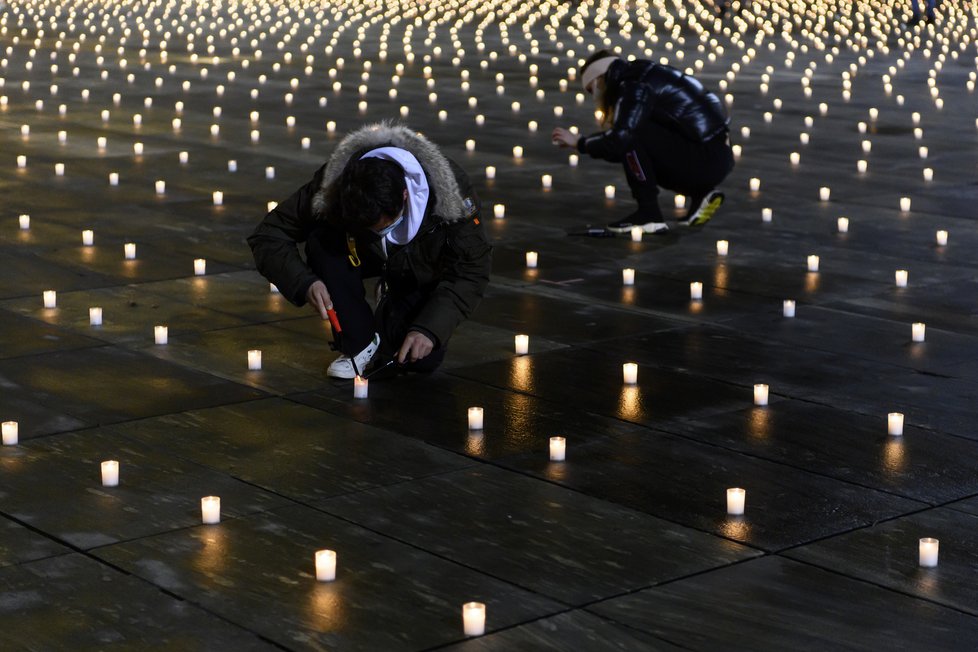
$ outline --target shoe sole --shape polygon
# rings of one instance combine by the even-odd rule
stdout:
[[[701,207],[693,217],[684,223],[688,226],[701,226],[705,224],[711,219],[718,208],[722,205],[724,198],[722,194],[718,194],[709,201],[705,207]]]

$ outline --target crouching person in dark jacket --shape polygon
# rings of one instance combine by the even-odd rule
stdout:
[[[647,234],[668,230],[658,204],[659,186],[687,196],[689,211],[681,222],[691,227],[706,224],[723,201],[723,194],[715,189],[733,169],[734,161],[728,135],[729,120],[719,99],[704,89],[698,80],[674,68],[643,60],[625,61],[605,49],[590,56],[582,66],[580,77],[585,90],[595,98],[608,130],[579,138],[562,128],[555,129],[552,136],[554,143],[563,147],[574,147],[591,157],[622,163],[632,193],[638,204],[638,210],[621,220],[608,225],[609,230],[623,234],[640,225]]]
[[[442,362],[453,330],[473,312],[482,297],[490,276],[491,249],[479,216],[480,203],[466,174],[431,142],[404,126],[382,123],[364,127],[346,136],[314,178],[269,213],[248,239],[259,271],[296,306],[308,303],[326,320],[334,309],[342,332],[332,331],[342,354],[329,365],[327,375],[344,379],[364,374],[369,365],[396,359],[408,371],[432,371]],[[376,313],[367,302],[362,279],[379,276]],[[305,241],[306,261],[302,259],[296,246]]]

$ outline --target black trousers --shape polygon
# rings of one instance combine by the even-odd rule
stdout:
[[[362,265],[355,268],[349,260],[346,234],[337,228],[323,227],[311,232],[306,243],[307,263],[315,274],[325,283],[342,329],[342,335],[332,334],[340,352],[352,357],[364,349],[371,341],[375,332],[380,335],[381,345],[377,360],[384,362],[397,354],[411,325],[427,301],[429,294],[422,291],[398,292],[395,288],[386,293],[374,312],[367,301],[363,279],[382,277],[384,261],[371,253],[357,250]],[[425,358],[405,365],[404,370],[426,372],[432,371],[440,365],[447,351],[436,342],[436,348]]]
[[[703,143],[690,141],[678,133],[656,123],[649,122],[636,133],[634,149],[626,153],[623,163],[626,176],[631,192],[639,206],[639,213],[652,221],[664,221],[658,202],[659,186],[689,197],[691,201],[686,205],[695,207],[706,194],[721,183],[734,167],[733,154],[725,133]]]

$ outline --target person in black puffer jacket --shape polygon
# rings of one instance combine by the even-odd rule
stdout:
[[[705,90],[698,80],[674,68],[644,60],[625,61],[607,50],[600,50],[589,57],[581,68],[580,77],[585,90],[595,98],[607,130],[579,138],[564,128],[554,129],[552,141],[562,147],[573,147],[594,158],[623,163],[630,189],[639,209],[622,220],[607,225],[609,230],[619,233],[629,232],[633,227],[641,226],[646,233],[664,232],[668,229],[658,204],[659,186],[687,196],[689,210],[681,223],[692,227],[706,224],[723,201],[723,194],[715,189],[733,169],[734,161],[728,135],[729,120],[718,97]]]

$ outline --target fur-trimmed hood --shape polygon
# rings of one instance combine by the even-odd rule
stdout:
[[[426,174],[436,202],[431,213],[442,220],[454,220],[465,216],[466,212],[461,193],[450,163],[437,146],[420,134],[403,125],[385,121],[365,126],[347,135],[337,146],[326,165],[319,189],[312,198],[313,212],[323,220],[330,211],[326,209],[335,205],[337,190],[335,186],[341,174],[354,155],[361,151],[387,146],[393,146],[409,151],[420,163]]]

